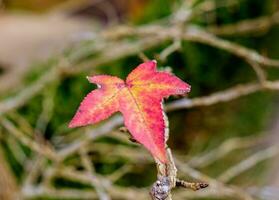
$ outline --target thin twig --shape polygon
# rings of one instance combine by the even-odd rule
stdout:
[[[176,182],[176,187],[182,187],[187,189],[191,189],[195,191],[206,188],[210,185],[206,183],[201,183],[185,182],[187,181],[177,179]]]
[[[14,135],[16,139],[17,139],[23,144],[30,148],[34,151],[52,160],[58,160],[58,157],[56,153],[50,147],[45,145],[41,145],[37,143],[28,137],[14,126],[10,121],[2,116],[1,118],[0,116],[0,124],[8,131],[13,135]]]
[[[24,105],[26,103],[34,96],[41,92],[43,88],[44,88],[50,83],[57,80],[58,78],[58,72],[56,68],[53,68],[48,72],[43,75],[31,85],[26,87],[16,95],[5,100],[1,102],[0,103],[0,115],[15,109],[19,107]]]
[[[257,76],[259,81],[262,84],[263,88],[267,80],[266,72],[262,68],[258,63],[248,60],[247,62],[251,65]]]
[[[180,49],[181,47],[181,41],[179,40],[175,40],[172,44],[163,50],[159,55],[159,60],[163,61],[162,62],[166,61],[167,57],[174,52]]]
[[[95,173],[95,171],[92,165],[92,164],[89,159],[87,153],[85,149],[85,147],[84,147],[80,149],[81,160],[83,165],[87,171],[87,174],[90,178],[92,186],[94,187],[100,200],[109,200],[111,199],[108,194],[107,194],[103,185],[101,181],[94,175]]]
[[[48,88],[47,92],[46,90],[44,96],[45,96],[43,101],[42,104],[42,111],[37,120],[36,125],[35,132],[40,134],[44,134],[48,124],[51,119],[53,112],[54,104],[54,100],[57,88],[57,83],[56,83],[51,87],[53,88]]]

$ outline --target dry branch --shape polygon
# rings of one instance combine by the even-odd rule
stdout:
[[[89,157],[88,158],[87,152],[85,147],[83,147],[82,149],[81,147],[80,154],[82,163],[85,168],[87,172],[86,173],[89,178],[90,178],[92,186],[95,188],[97,194],[99,199],[102,200],[109,200],[111,199],[107,193],[105,188],[103,184],[98,178],[95,174],[95,171],[93,167]]]
[[[217,37],[216,36],[205,31],[200,28],[196,27],[192,26],[194,27],[189,27],[187,28],[185,33],[183,33],[181,37],[186,40],[201,43],[208,45],[225,50],[232,54],[240,57],[246,60],[250,60],[265,66],[268,66],[279,67],[279,60],[276,60],[265,57],[261,55],[257,52],[256,51],[243,46]]]
[[[244,35],[253,34],[253,35],[268,31],[272,26],[277,25],[279,24],[279,12],[276,12],[270,16],[266,16],[254,19],[250,19],[238,22],[234,24],[225,25],[221,26],[212,26],[207,28],[208,31],[216,35],[225,36],[229,36]]]
[[[264,150],[260,151],[245,159],[243,161],[228,169],[220,175],[218,179],[222,181],[223,182],[229,182],[229,181],[243,172],[253,167],[258,163],[276,156],[279,154],[279,147],[277,146],[271,146]]]
[[[212,150],[210,150],[200,155],[195,156],[191,158],[188,162],[188,165],[195,168],[202,168],[207,166],[213,163],[222,158],[226,157],[230,153],[234,151],[234,150],[248,148],[260,144],[258,143],[263,143],[263,138],[257,138],[249,136],[250,137],[240,138],[232,138],[225,141],[216,148]]]
[[[19,200],[21,195],[20,195],[18,187],[17,182],[13,173],[10,168],[11,167],[7,165],[6,158],[5,158],[1,147],[0,150],[0,200]]]
[[[3,117],[0,117],[0,124],[8,131],[17,139],[23,144],[30,148],[34,151],[52,160],[58,160],[58,158],[54,150],[52,150],[49,146],[45,145],[38,144],[36,141],[34,141],[23,133],[18,129],[7,119]]]

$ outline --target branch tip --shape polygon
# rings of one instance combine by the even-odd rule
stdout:
[[[189,189],[191,189],[195,191],[206,188],[210,185],[207,183],[199,183],[189,182],[182,180],[177,179],[176,182],[176,187],[183,187]]]

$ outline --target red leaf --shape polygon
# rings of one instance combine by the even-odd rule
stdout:
[[[190,86],[175,76],[169,73],[156,71],[156,61],[150,61],[140,65],[129,74],[125,82],[122,80],[116,77],[104,75],[93,76],[88,78],[91,83],[97,84],[100,88],[95,90],[88,94],[82,102],[77,112],[68,127],[74,127],[87,125],[96,123],[107,118],[115,112],[120,111],[123,115],[124,119],[124,123],[134,138],[136,140],[147,148],[151,152],[153,156],[157,158],[162,162],[167,162],[165,147],[166,143],[165,139],[166,125],[164,119],[164,115],[162,107],[162,99],[171,95],[178,94],[182,94],[190,91]]]

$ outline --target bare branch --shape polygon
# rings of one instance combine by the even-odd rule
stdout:
[[[251,137],[241,138],[232,138],[225,141],[216,148],[212,150],[208,151],[203,154],[193,157],[188,161],[188,165],[192,167],[198,168],[202,168],[207,166],[226,156],[233,151],[239,149],[247,148],[258,144],[264,142],[263,138],[256,138],[249,136]]]
[[[202,180],[206,181],[209,185],[209,189],[201,193],[197,192],[196,193],[195,197],[207,197],[205,198],[212,197],[223,197],[221,196],[230,197],[237,197],[244,200],[253,200],[253,198],[243,190],[237,187],[231,186],[227,186],[217,180],[210,177],[193,168],[191,168],[188,164],[184,163],[183,163],[177,159],[175,159],[178,169],[185,174],[195,179]]]
[[[41,92],[43,88],[44,88],[50,83],[58,79],[58,72],[56,68],[53,68],[42,76],[31,85],[28,88],[28,86],[16,95],[5,100],[1,102],[0,103],[0,115],[15,109],[21,106],[22,106],[29,101],[29,100],[40,92]]]
[[[260,162],[271,158],[274,157],[279,154],[279,147],[277,146],[272,146],[264,150],[260,151],[245,159],[241,162],[234,166],[228,169],[220,175],[218,179],[222,181],[223,182],[229,182],[229,181],[243,172],[251,168]]]
[[[87,174],[90,178],[92,186],[96,189],[97,194],[100,200],[109,200],[111,199],[107,193],[106,192],[104,186],[100,180],[94,175],[95,173],[95,171],[89,158],[88,157],[87,153],[85,149],[85,147],[84,147],[80,149],[81,160],[82,162],[86,170],[87,170]]]
[[[187,188],[191,189],[195,191],[205,188],[207,188],[209,185],[206,183],[199,183],[187,182],[183,180],[176,180],[176,187],[182,187],[187,189]]]
[[[0,117],[0,124],[11,133],[11,134],[15,136],[15,138],[22,142],[25,145],[30,148],[34,151],[52,160],[58,160],[57,154],[48,146],[44,145],[40,145],[28,137],[14,126],[9,120],[3,117]]]
[[[66,158],[68,156],[73,154],[78,151],[81,147],[86,146],[93,140],[108,133],[118,126],[120,126],[123,122],[123,118],[117,115],[111,118],[103,125],[102,125],[99,127],[90,131],[89,129],[82,138],[81,136],[80,139],[75,141],[74,142],[63,149],[61,149],[58,153],[62,158]]]
[[[221,26],[212,26],[207,28],[208,31],[216,35],[227,36],[245,35],[252,34],[254,35],[260,33],[268,31],[272,26],[277,25],[279,24],[279,12],[275,12],[272,16],[266,16],[255,19],[250,19],[238,22],[234,24],[232,24]]]
[[[262,86],[259,84],[248,84],[244,85],[238,85],[223,91],[217,92],[212,94],[208,96],[201,97],[197,97],[192,99],[185,98],[171,102],[171,103],[166,105],[166,110],[168,111],[172,111],[184,108],[190,108],[200,106],[209,106],[217,103],[230,101],[240,97],[243,96],[256,92],[262,89]]]
[[[258,63],[251,61],[248,60],[247,62],[251,65],[257,76],[259,81],[262,84],[263,88],[267,80],[267,77],[265,72]]]
[[[186,29],[186,32],[182,33],[181,37],[185,39],[186,40],[201,43],[222,49],[242,58],[256,62],[262,65],[267,66],[279,67],[279,61],[265,57],[261,55],[255,51],[238,44],[219,38],[214,35],[207,32],[197,27],[191,26]]]
[[[159,57],[160,60],[164,62],[165,60],[166,62],[167,57],[174,52],[180,49],[181,47],[181,41],[179,40],[175,40],[171,45],[166,48],[160,53],[158,57]]]

